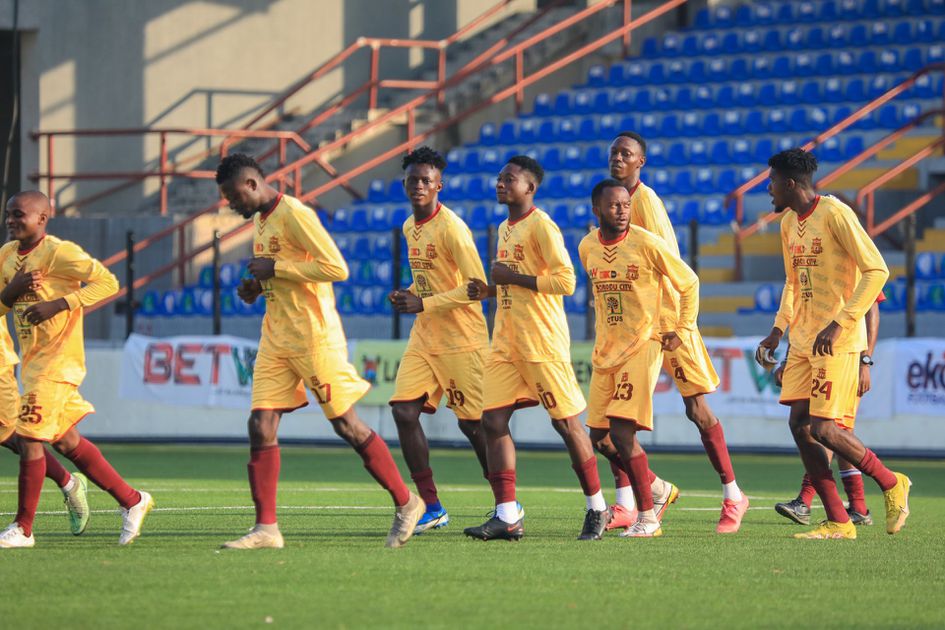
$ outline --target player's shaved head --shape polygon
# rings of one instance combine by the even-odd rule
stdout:
[[[8,202],[7,208],[15,207],[19,207],[25,212],[37,212],[45,214],[47,217],[51,212],[51,207],[49,199],[44,193],[34,190],[20,192],[12,196]]]
[[[626,138],[635,141],[639,146],[643,155],[646,155],[647,144],[644,138],[639,133],[632,131],[624,131],[618,134],[617,138]]]
[[[10,198],[5,209],[4,218],[9,237],[13,240],[20,241],[21,246],[29,246],[37,242],[45,235],[49,217],[51,213],[50,201],[46,195],[38,191],[22,191]]]

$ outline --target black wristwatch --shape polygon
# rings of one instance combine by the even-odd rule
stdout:
[[[874,363],[871,356],[867,354],[863,354],[860,358],[860,361],[862,365],[871,366],[875,365],[874,364]]]

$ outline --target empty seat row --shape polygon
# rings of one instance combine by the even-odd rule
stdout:
[[[945,0],[826,0],[822,2],[804,0],[799,2],[791,1],[778,3],[764,2],[747,2],[735,8],[725,5],[702,9],[695,15],[694,26],[700,29],[719,29],[774,24],[845,21],[866,19],[893,18],[902,16],[941,15],[945,14]]]
[[[213,314],[213,291],[197,287],[186,287],[186,288],[161,292],[157,291],[145,291],[137,310],[138,315],[153,317],[186,317],[199,316],[208,317]],[[235,288],[221,289],[220,298],[220,310],[222,316],[259,316],[265,313],[265,299],[261,296],[251,305],[244,302],[237,296]]]
[[[703,84],[708,82],[745,81],[756,79],[783,79],[825,76],[888,73],[914,70],[929,64],[945,61],[945,46],[938,43],[929,46],[891,47],[881,50],[846,50],[816,53],[744,56],[732,58],[697,59],[693,60],[683,59],[648,61],[638,59],[613,64],[606,72],[602,66],[593,66],[589,71],[587,85],[593,87],[640,86],[674,84]]]
[[[796,27],[785,30],[773,27],[767,30],[755,29],[722,33],[714,32],[683,34],[676,32],[667,33],[662,38],[650,37],[644,41],[640,55],[648,60],[660,57],[694,57],[702,55],[730,55],[743,53],[778,52],[787,49],[797,51],[806,49],[817,50],[828,48],[860,48],[870,46],[904,45],[921,42],[928,43],[945,40],[945,21],[930,19],[904,20],[892,24],[886,21],[852,24],[836,23],[822,26]]]

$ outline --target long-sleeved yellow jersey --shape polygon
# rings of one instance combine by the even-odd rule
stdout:
[[[448,354],[483,348],[488,345],[488,333],[480,302],[467,297],[467,285],[470,278],[485,280],[484,270],[469,229],[461,219],[447,207],[440,204],[430,217],[418,223],[412,215],[404,222],[403,231],[408,247],[408,257],[413,279],[411,291],[423,300],[423,311],[418,314],[411,330],[408,347],[430,355]]]
[[[41,241],[28,250],[19,249],[19,243],[13,240],[0,248],[0,274],[5,287],[20,268],[30,271],[41,271],[43,278],[37,291],[28,291],[19,297],[13,305],[15,330],[19,341],[22,360],[22,380],[24,384],[33,383],[38,377],[80,386],[86,373],[83,326],[83,309],[118,292],[118,281],[110,271],[76,244],[47,234]],[[67,301],[68,309],[35,326],[30,324],[22,315],[33,304],[60,299]],[[12,309],[0,303],[0,315]]]
[[[313,210],[292,196],[280,195],[269,210],[254,216],[254,256],[275,259],[275,276],[261,282],[266,302],[266,313],[263,319],[259,351],[282,357],[312,355],[321,347],[341,347],[346,345],[345,334],[337,311],[331,282],[346,280],[349,272],[342,255]]]
[[[790,329],[791,350],[810,355],[816,335],[833,320],[844,329],[833,348],[835,354],[866,350],[866,332],[864,316],[880,292],[889,275],[888,269],[880,253],[857,219],[852,209],[834,197],[826,195],[817,198],[809,211],[803,217],[792,211],[786,212],[781,222],[781,237],[786,279],[779,310],[774,325],[784,331]]]
[[[678,297],[679,308],[675,325],[679,329],[695,329],[698,312],[699,292],[699,279],[667,242],[658,236],[631,224],[624,235],[613,241],[602,240],[599,229],[592,230],[579,244],[579,256],[588,275],[595,302],[596,336],[591,365],[596,369],[604,371],[619,368],[649,340],[660,340],[660,333],[659,320],[665,283],[669,282]]]
[[[632,224],[639,226],[663,239],[677,257],[681,256],[675,232],[663,203],[654,190],[642,182],[638,183],[630,192],[631,196],[631,205],[630,220]],[[667,279],[663,281],[662,303],[659,322],[661,332],[675,331],[679,308],[679,296]]]
[[[507,265],[516,272],[537,277],[537,292],[520,286],[502,285],[497,287],[497,309],[492,348],[495,353],[509,361],[519,360],[541,362],[570,360],[570,337],[562,296],[573,294],[576,282],[574,269],[559,228],[544,211],[534,207],[524,216],[514,222],[506,220],[499,225],[496,261]]]
[[[0,368],[7,368],[19,363],[19,358],[15,350],[12,338],[9,331],[5,317],[0,324]]]

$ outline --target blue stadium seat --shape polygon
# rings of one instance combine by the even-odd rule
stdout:
[[[786,48],[792,50],[799,50],[805,47],[806,43],[805,33],[799,28],[791,28],[784,35],[783,40]]]
[[[571,145],[566,148],[562,164],[565,169],[572,170],[578,170],[586,168],[583,153],[579,147],[575,145]]]
[[[879,109],[877,113],[878,113],[877,123],[880,128],[893,129],[900,126],[899,110],[895,104],[886,104]]]
[[[745,118],[744,132],[748,134],[756,134],[765,133],[767,130],[763,112],[759,110],[751,110]],[[730,113],[726,113],[726,117],[728,117]],[[736,131],[731,135],[737,135]]]
[[[870,30],[870,44],[873,46],[887,46],[890,42],[890,33],[888,24],[883,21],[877,21],[872,24]]]
[[[819,161],[830,162],[837,162],[843,159],[840,142],[835,136],[824,141],[821,145],[813,150]]]
[[[664,35],[662,41],[660,49],[662,56],[675,57],[681,55],[683,43],[681,38],[676,32],[669,32]]]
[[[461,162],[456,162],[455,164],[457,168],[452,172],[467,173],[479,172],[481,167],[480,156],[480,151],[475,148],[470,148],[465,154]],[[454,164],[454,162],[449,162],[451,168]]]
[[[776,285],[772,283],[764,283],[757,288],[755,295],[755,307],[756,311],[764,313],[773,313],[777,311],[780,305],[780,288]]]
[[[363,232],[368,231],[369,227],[367,210],[363,208],[354,208],[349,215],[349,230],[356,232]]]
[[[618,87],[626,84],[625,67],[621,64],[617,63],[610,66],[607,83],[610,86]]]
[[[669,148],[664,163],[673,166],[683,166],[690,162],[687,150],[687,143],[679,142],[674,142]],[[648,160],[650,156],[650,152],[648,149]],[[657,163],[653,166],[660,166],[662,165]]]
[[[371,245],[372,252],[371,253],[372,257],[378,260],[388,260],[392,259],[392,244],[391,237],[385,234],[374,236]]]
[[[564,143],[571,143],[578,140],[578,128],[575,119],[571,118],[564,118],[559,124],[553,141]]]
[[[737,92],[735,92],[734,103],[730,100],[732,92],[732,86],[728,85],[719,90],[719,101],[715,106],[724,108],[736,106],[741,107],[753,107],[756,101],[755,96],[755,83],[739,83]],[[773,83],[765,83],[758,92],[757,103],[772,103],[776,101],[776,96]]]
[[[715,107],[715,101],[712,90],[708,86],[700,85],[696,87],[693,105],[696,108],[704,109]]]
[[[887,17],[897,17],[902,16],[905,12],[905,5],[904,0],[885,0],[882,7],[884,15]]]
[[[715,98],[715,107],[721,109],[728,109],[736,106],[736,100],[734,87],[731,85],[725,85],[718,89]]]
[[[607,84],[607,72],[604,66],[599,64],[591,66],[588,72],[588,76],[587,85],[590,87],[605,87]],[[547,115],[547,113],[539,113],[537,105],[538,97],[536,97],[535,115]],[[542,93],[537,96],[542,96]]]
[[[753,162],[750,142],[744,139],[736,139],[732,144],[732,162],[738,164],[748,164]]]
[[[708,148],[705,142],[701,140],[696,140],[691,142],[689,149],[689,160],[691,164],[700,165],[705,165],[710,163],[710,157],[708,153]]]
[[[669,157],[668,152],[665,146],[662,142],[653,140],[655,141],[648,143],[647,152],[647,164],[658,168],[665,166],[669,163]]]
[[[767,106],[775,105],[780,103],[780,96],[777,90],[777,84],[773,82],[768,82],[761,84],[761,85],[758,91],[758,102]]]
[[[405,207],[401,206],[395,208],[391,211],[390,222],[393,227],[400,229],[410,214],[410,210]]]
[[[561,228],[566,228],[570,227],[570,221],[569,206],[566,204],[556,204],[553,208],[550,213],[552,220]]]
[[[159,316],[172,317],[177,314],[177,306],[180,300],[181,292],[180,290],[171,290],[169,291],[165,291],[161,294],[156,311]]]
[[[505,145],[513,144],[518,141],[518,134],[515,123],[511,121],[505,121],[500,127],[498,135],[498,144]]]
[[[703,131],[706,136],[711,137],[721,135],[723,132],[722,126],[719,114],[713,111],[714,112],[707,113],[703,120]],[[735,114],[737,118],[737,113],[735,113]]]
[[[662,118],[659,128],[659,136],[666,138],[671,138],[681,136],[681,130],[678,117],[676,114],[665,114]]]
[[[554,114],[557,116],[567,116],[573,114],[573,109],[571,99],[571,93],[566,91],[558,93],[555,98],[554,105]]]
[[[869,46],[869,34],[866,25],[862,24],[857,24],[850,29],[848,40],[848,44],[852,47],[859,48]]]
[[[945,46],[939,44],[931,46],[926,50],[925,61],[926,64],[939,63],[945,61]],[[943,21],[939,36],[942,41],[945,41],[945,21]]]
[[[817,5],[813,2],[809,0],[804,0],[797,3],[796,10],[796,16],[798,21],[805,22],[812,22],[818,19]]]
[[[840,0],[837,9],[837,18],[850,21],[859,19],[861,17],[860,8],[858,0]]]
[[[700,42],[701,46],[701,53],[708,56],[717,55],[723,52],[722,42],[718,34],[711,32],[706,34],[702,37]]]
[[[846,142],[844,146],[843,157],[844,160],[849,160],[863,152],[865,149],[864,140],[862,136],[851,136]]]
[[[588,91],[581,90],[574,93],[573,100],[573,113],[577,115],[583,115],[593,113],[594,94]]]
[[[623,76],[624,76],[622,85],[626,85],[637,86],[642,85],[646,82],[647,75],[643,64],[639,62],[630,62],[625,66]]]
[[[382,179],[374,179],[369,184],[367,201],[374,203],[383,203],[388,200],[386,184]]]
[[[722,130],[727,135],[739,135],[743,130],[752,133],[753,131],[744,127],[742,121],[741,112],[728,110],[724,113],[722,121]],[[752,114],[761,112],[754,111],[749,113],[748,119],[750,120]],[[708,120],[708,116],[705,118]]]
[[[829,103],[836,103],[845,101],[846,97],[842,82],[836,78],[831,78],[824,82],[822,100]]]
[[[883,94],[893,87],[893,80],[887,76],[880,75],[873,78],[870,82],[867,91],[867,99],[871,100],[875,99]]]
[[[497,129],[494,123],[484,123],[480,129],[480,138],[479,143],[484,146],[492,146],[498,144]]]
[[[695,186],[692,180],[692,172],[689,170],[682,170],[677,172],[673,182],[673,188],[677,194],[684,195],[693,195],[696,191]]]
[[[916,278],[922,280],[935,279],[939,277],[939,270],[937,267],[936,254],[932,252],[921,252],[916,254],[915,267]]]
[[[645,137],[657,136],[659,132],[658,123],[659,120],[654,114],[645,114],[640,117],[639,132]]]
[[[670,195],[675,192],[672,179],[668,171],[659,169],[647,170],[645,169],[642,173],[645,175],[644,180],[648,186],[655,189],[660,195]]]
[[[762,43],[762,49],[769,52],[774,52],[782,50],[781,32],[777,29],[771,29],[765,33]]]
[[[688,82],[695,84],[699,84],[704,83],[707,79],[707,74],[705,62],[701,60],[694,60],[689,64],[688,73]]]
[[[779,108],[769,110],[767,120],[767,130],[771,132],[782,132],[789,131],[791,126],[786,111]],[[805,110],[799,110],[803,112]]]
[[[668,78],[666,72],[665,64],[661,62],[653,62],[650,66],[648,74],[648,81],[652,84],[663,84],[667,82]]]
[[[641,48],[641,57],[648,59],[652,59],[657,57],[661,54],[659,42],[655,37],[649,37],[645,39]]]
[[[727,194],[733,191],[738,187],[739,183],[734,169],[724,169],[719,172],[717,183],[718,192],[722,194]]]
[[[546,117],[554,114],[552,99],[550,95],[546,93],[540,93],[535,98],[533,110],[533,115],[537,117]],[[600,68],[600,72],[604,71],[601,66],[593,66],[589,72],[589,76],[593,76],[595,72],[595,68]]]
[[[632,109],[637,112],[648,112],[653,110],[653,102],[654,92],[644,89],[639,89],[634,96]]]
[[[368,224],[369,230],[377,232],[389,230],[392,226],[390,224],[390,214],[386,207],[375,207],[370,210],[368,216]],[[403,194],[403,186],[401,182],[395,180],[392,184],[396,183],[400,186],[401,194]]]
[[[716,192],[714,179],[712,170],[708,168],[701,168],[696,170],[694,186],[695,193],[706,195]]]
[[[772,140],[768,138],[764,138],[756,141],[753,151],[753,162],[759,164],[766,164],[769,158],[775,154]]]
[[[808,104],[816,104],[826,100],[824,95],[821,90],[821,82],[814,80],[812,81],[808,81],[803,84],[800,94],[800,102]]]
[[[687,200],[680,209],[678,216],[679,223],[683,225],[688,225],[693,219],[697,220],[699,213],[699,201],[695,200]]]
[[[880,72],[885,72],[894,73],[899,71],[902,67],[898,51],[894,50],[884,50],[879,53],[877,61],[877,66]]]
[[[583,229],[595,221],[592,211],[589,205],[585,203],[580,203],[572,207],[571,214],[572,225],[577,228]]]
[[[669,89],[663,88],[653,90],[653,109],[657,111],[666,111],[670,109],[676,109],[672,106],[673,102],[672,94]]]
[[[924,53],[923,49],[919,47],[910,47],[903,53],[903,69],[908,71],[913,72],[923,67],[924,63],[923,55]]]
[[[729,32],[724,35],[721,41],[720,48],[721,46],[721,52],[725,54],[737,54],[742,52],[742,39],[739,32]]]
[[[560,199],[567,196],[567,192],[564,175],[554,174],[543,183],[538,194],[544,198],[556,199]]]
[[[798,82],[791,80],[781,82],[780,103],[790,105],[797,104],[800,100]]]
[[[710,163],[718,165],[722,165],[730,163],[733,159],[729,152],[729,143],[725,140],[718,140],[713,143],[710,155]]]
[[[751,73],[752,77],[756,79],[766,79],[772,77],[772,67],[768,56],[755,56],[752,58]]]
[[[892,41],[896,44],[903,45],[911,43],[914,38],[912,28],[912,24],[909,22],[900,22],[895,27],[892,34]]]
[[[539,119],[534,119],[530,118],[522,121],[517,132],[517,138],[509,141],[502,141],[501,144],[506,145],[518,142],[524,144],[533,144],[539,142]]]
[[[542,155],[540,162],[545,171],[551,171],[560,170],[562,167],[562,162],[559,149],[556,147],[549,147]]]
[[[756,29],[744,31],[741,41],[742,52],[749,53],[758,52],[762,50],[762,35],[760,31]]]
[[[685,137],[697,137],[702,135],[702,127],[699,115],[693,112],[687,112],[682,115],[678,134]]]
[[[856,74],[861,71],[854,54],[847,50],[838,51],[834,59],[834,71],[839,74]]]
[[[859,57],[858,70],[861,73],[870,74],[878,72],[878,65],[876,53],[872,50],[868,50],[861,53]]]
[[[834,66],[834,56],[830,53],[824,53],[817,56],[812,69],[812,74],[820,76],[828,76],[834,74],[835,71]]]
[[[577,172],[579,173],[571,173],[566,180],[566,195],[571,198],[584,198],[589,195],[591,189],[588,186],[588,180],[583,173]]]
[[[917,78],[915,83],[910,91],[910,96],[913,98],[936,98],[935,86],[931,75],[926,74]]]
[[[730,213],[726,212],[722,203],[717,199],[708,199],[704,204],[699,215],[699,220],[700,224],[714,226],[718,226],[726,224],[734,218]],[[719,192],[729,192],[724,189]]]
[[[600,90],[594,97],[592,108],[592,112],[596,114],[604,114],[612,110],[611,97],[611,93],[606,90]]]
[[[906,8],[906,12],[911,15],[924,15],[927,9],[926,8],[924,0],[907,0]],[[929,2],[928,12],[932,12],[931,6],[934,2]]]
[[[602,140],[610,140],[618,134],[621,130],[619,125],[620,121],[617,116],[610,114],[605,114],[599,118],[598,133],[598,138]]]
[[[672,60],[667,67],[667,83],[685,83],[687,80],[686,63],[679,60]]]
[[[926,19],[915,21],[914,26],[913,38],[915,42],[928,43],[935,41],[935,24],[932,20]]]
[[[715,8],[713,23],[716,28],[729,28],[735,25],[734,12],[730,6],[722,5]]]
[[[726,61],[722,59],[714,59],[709,62],[707,69],[707,78],[712,81],[725,81],[729,80],[729,74]]]
[[[706,29],[711,27],[712,23],[709,8],[701,8],[696,14],[694,22],[695,27],[699,29]]]
[[[691,89],[688,87],[680,87],[676,92],[673,107],[674,109],[686,111],[694,108],[694,103]]]
[[[828,29],[826,35],[825,47],[834,48],[842,48],[846,46],[848,34],[848,28],[843,24],[832,24]]]

